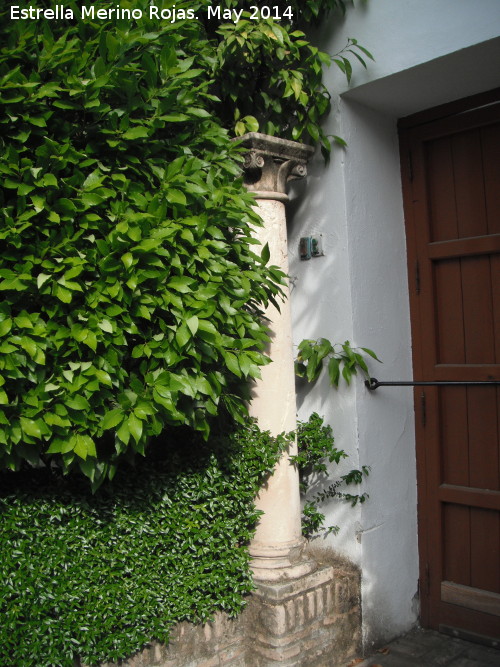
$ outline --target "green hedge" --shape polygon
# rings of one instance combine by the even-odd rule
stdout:
[[[76,476],[63,477],[45,470],[3,474],[0,479],[0,664],[4,667],[71,667],[74,656],[80,656],[86,663],[123,658],[134,653],[152,639],[168,641],[170,627],[178,621],[205,621],[218,609],[235,616],[244,606],[244,596],[252,589],[247,546],[259,514],[252,501],[266,474],[272,469],[284,439],[275,440],[251,423],[231,435],[201,443],[186,429],[179,429],[175,441],[170,442],[168,459],[158,454],[166,448],[154,446],[150,457],[134,470],[119,471],[114,479],[92,496],[84,479]]]

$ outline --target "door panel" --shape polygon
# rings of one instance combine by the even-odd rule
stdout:
[[[415,380],[432,381],[452,380],[471,381],[500,380],[500,100],[481,108],[448,114],[444,117],[408,120],[400,132],[408,255]],[[420,387],[415,389],[421,579],[421,622],[436,629],[449,627],[495,639],[500,639],[500,386],[468,386],[464,387]]]

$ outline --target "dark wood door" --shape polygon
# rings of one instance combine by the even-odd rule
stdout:
[[[400,135],[407,239],[415,380],[500,381],[500,102],[491,102],[481,108],[440,111],[436,120],[430,114],[401,122]],[[442,630],[457,629],[466,634],[500,639],[500,386],[471,386],[415,388],[417,455],[418,476],[421,621],[424,626]]]

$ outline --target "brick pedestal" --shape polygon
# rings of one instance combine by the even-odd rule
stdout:
[[[314,572],[293,581],[266,583],[260,582],[254,595],[248,612],[253,619],[248,628],[249,648],[247,652],[246,664],[250,667],[269,667],[274,664],[289,667],[332,667],[345,663],[347,657],[354,653],[360,638],[359,580],[355,570],[334,573],[333,566],[323,566]]]

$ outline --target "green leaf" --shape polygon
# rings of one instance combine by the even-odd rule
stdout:
[[[37,286],[39,289],[43,286],[45,282],[51,278],[51,276],[47,274],[41,273],[37,276]]]
[[[101,185],[105,178],[105,176],[101,173],[100,169],[96,169],[90,173],[84,181],[82,185],[82,190],[91,190]]]
[[[89,207],[100,205],[105,199],[98,194],[89,192],[86,192],[81,195],[81,199],[86,208],[91,208]]]
[[[52,186],[57,187],[58,183],[57,179],[54,174],[50,173],[46,173],[43,177],[43,184],[45,187]]]
[[[135,139],[147,137],[149,133],[148,127],[138,125],[128,130],[122,135],[124,139],[131,140],[135,140]]]
[[[270,259],[270,252],[269,245],[267,242],[263,247],[261,253],[261,259],[264,264],[268,263]]]
[[[111,322],[107,319],[102,319],[98,324],[99,328],[103,331],[109,333],[113,333],[113,326]]]
[[[24,336],[20,340],[20,344],[23,349],[32,357],[30,358],[35,358],[37,354],[37,347],[35,342],[28,337]]]
[[[320,374],[322,369],[322,364],[316,353],[317,352],[313,352],[308,360],[306,377],[309,382],[313,382],[316,381]]]
[[[337,144],[343,147],[347,147],[348,144],[347,143],[344,139],[336,135],[332,135],[332,137],[336,144]]]
[[[246,126],[242,121],[238,121],[235,125],[234,130],[236,136],[242,136],[245,134],[246,130]]]
[[[22,430],[25,435],[33,437],[40,439],[42,436],[41,430],[39,424],[34,420],[23,417],[21,417],[20,420]]]
[[[33,186],[26,184],[20,184],[17,189],[18,195],[21,196],[25,196],[34,190],[34,186]]]
[[[14,320],[15,324],[20,328],[24,328],[33,329],[33,325],[30,318],[24,315],[20,315],[14,318]]]
[[[360,349],[374,359],[380,362],[380,360],[375,353],[371,349],[363,347],[362,347],[358,349]]]
[[[103,430],[108,430],[116,426],[123,421],[123,410],[120,408],[116,408],[107,412],[103,419],[102,418],[101,426]]]
[[[83,343],[89,347],[95,352],[97,348],[97,338],[94,332],[90,331],[88,331],[86,336],[83,341]]]
[[[77,411],[84,410],[90,410],[90,405],[86,398],[80,395],[76,395],[72,397],[65,400],[65,405],[70,408]]]
[[[190,339],[191,335],[190,331],[187,326],[183,325],[178,328],[176,332],[175,339],[180,348],[184,348],[187,343]]]
[[[248,132],[258,132],[259,130],[259,122],[254,116],[248,115],[243,118],[242,117],[242,121],[246,126]]]
[[[125,445],[127,445],[130,439],[130,433],[127,419],[124,419],[122,422],[120,427],[116,433],[118,439],[122,441]]]
[[[340,361],[335,357],[330,357],[328,364],[328,371],[330,382],[332,386],[338,387],[339,380],[340,376]]]
[[[57,200],[57,205],[61,212],[65,214],[70,216],[76,212],[76,208],[73,202],[66,198],[62,198]]]
[[[31,200],[36,211],[39,212],[43,210],[46,202],[45,198],[37,195],[31,195]]]
[[[67,304],[71,303],[73,297],[71,291],[68,290],[64,288],[59,285],[58,284],[55,288],[55,296],[62,302]]]
[[[12,326],[12,320],[11,318],[7,318],[1,322],[0,323],[0,336],[3,336],[7,334],[11,330]]]
[[[186,320],[186,324],[190,331],[193,336],[195,335],[198,329],[199,325],[199,318],[196,316],[192,316]]]
[[[112,387],[112,381],[110,375],[105,371],[101,369],[96,369],[95,372],[95,376],[98,380],[101,383],[107,386]]]
[[[126,268],[130,268],[132,265],[134,260],[133,255],[129,252],[128,252],[123,255],[122,254],[121,260]]]
[[[86,460],[88,453],[87,443],[86,439],[81,436],[82,435],[77,434],[73,440],[73,450],[81,459]]]
[[[184,193],[177,189],[173,188],[169,188],[166,192],[166,196],[169,202],[176,204],[186,205],[187,201]]]
[[[342,374],[347,384],[351,384],[350,383],[352,376],[352,372],[350,368],[346,365],[345,365],[342,370]]]
[[[133,413],[131,413],[128,418],[128,428],[130,433],[137,443],[141,438],[143,430],[143,425],[141,420],[137,418],[137,416]]]
[[[238,377],[242,376],[241,370],[236,356],[228,351],[224,356],[224,360],[227,367],[232,373]]]
[[[188,293],[192,291],[192,286],[195,282],[190,278],[186,277],[176,277],[170,280],[167,284],[168,287],[177,291],[181,293]]]
[[[38,117],[33,116],[29,116],[25,119],[30,123],[38,127],[42,127],[44,128],[46,127],[46,123],[44,118],[40,116]]]

